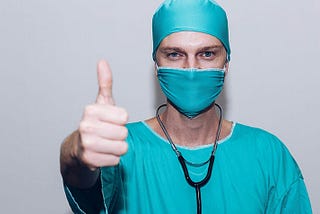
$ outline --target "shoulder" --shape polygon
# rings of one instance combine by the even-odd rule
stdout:
[[[270,179],[278,188],[283,190],[287,188],[294,182],[303,177],[298,165],[289,150],[286,146],[278,137],[271,133],[267,131],[260,128],[252,127],[245,125],[241,124],[237,124],[235,128],[235,139],[249,142],[246,146],[252,148],[246,148],[254,152],[257,159],[264,168],[269,172]]]
[[[127,124],[126,123],[126,127],[127,127],[129,131],[135,130],[141,128],[142,125],[143,127],[143,121],[139,121],[135,122],[131,122]]]
[[[257,127],[249,126],[244,124],[238,123],[236,123],[235,128],[236,130],[237,128],[237,133],[241,135],[242,136],[249,137],[253,137],[255,136],[260,137],[277,138],[276,136],[271,133],[263,129]]]
[[[128,130],[128,135],[126,140],[132,150],[138,146],[144,145],[143,146],[147,145],[148,142],[153,142],[159,140],[159,137],[145,121],[138,121],[140,122],[136,122],[128,123],[126,126]]]
[[[239,123],[236,123],[233,136],[235,139],[247,141],[247,142],[253,144],[250,146],[254,146],[261,147],[265,153],[266,152],[281,152],[286,155],[291,155],[288,149],[285,144],[279,137],[268,131],[261,128],[255,127],[250,126]]]
[[[237,122],[234,128],[232,138],[237,141],[243,141],[248,144],[252,144],[249,146],[259,146],[266,150],[268,146],[270,150],[272,148],[275,149],[283,149],[287,150],[284,144],[278,137],[271,133],[263,129],[246,125]]]
[[[131,139],[136,138],[142,135],[145,135],[150,132],[150,130],[148,126],[143,121],[139,121],[137,122],[133,122],[126,124],[126,128],[128,129],[128,138],[127,140]]]
[[[236,124],[233,137],[235,141],[240,142],[242,146],[245,146],[246,150],[250,150],[255,153],[256,157],[257,157],[261,160],[263,160],[263,164],[266,165],[276,171],[278,170],[291,171],[300,177],[300,171],[297,164],[286,145],[275,135],[267,131],[260,128],[253,127],[241,124]]]

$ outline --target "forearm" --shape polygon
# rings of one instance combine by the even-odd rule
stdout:
[[[100,169],[92,170],[88,168],[88,167],[81,163],[77,157],[76,152],[77,152],[74,145],[77,145],[80,140],[80,135],[78,130],[67,137],[61,146],[60,157],[60,168],[61,174],[65,183],[74,187],[84,189],[92,187],[96,182],[98,178],[100,173]]]

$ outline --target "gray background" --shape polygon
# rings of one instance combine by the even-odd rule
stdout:
[[[125,0],[121,1],[97,0],[42,1],[38,0],[0,0],[0,82],[1,88],[0,135],[1,139],[0,160],[1,177],[0,188],[1,213],[68,213],[69,211],[62,188],[58,161],[60,144],[66,135],[77,128],[84,106],[94,101],[97,92],[96,75],[96,62],[102,58],[108,59],[113,69],[114,77],[114,94],[117,104],[126,108],[130,115],[130,121],[142,120],[154,115],[155,107],[162,99],[154,75],[151,57],[151,16],[160,1],[139,1]],[[320,213],[319,122],[320,116],[319,85],[320,75],[319,68],[320,46],[320,0],[245,0],[241,1],[219,0],[229,13],[232,54],[231,68],[226,80],[226,85],[221,101],[226,109],[225,117],[231,120],[263,128],[275,134],[283,140],[299,164],[303,172],[312,202],[314,213]]]

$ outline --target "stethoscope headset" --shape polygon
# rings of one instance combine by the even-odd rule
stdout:
[[[173,142],[168,132],[160,118],[159,112],[161,108],[162,108],[168,105],[166,104],[160,105],[157,110],[156,113],[156,117],[158,122],[160,126],[171,146],[176,155],[183,170],[185,178],[187,182],[190,186],[195,188],[196,192],[197,210],[197,214],[201,214],[202,212],[201,190],[201,187],[205,186],[208,182],[210,179],[215,158],[215,154],[217,147],[217,142],[219,139],[221,130],[223,110],[222,109],[218,104],[214,103],[214,105],[218,107],[219,111],[219,121],[215,140],[214,142],[212,151],[209,159],[203,163],[197,164],[189,162],[184,158]],[[206,176],[200,181],[198,182],[193,181],[190,177],[186,163],[191,165],[198,166],[202,166],[208,163],[209,163]]]

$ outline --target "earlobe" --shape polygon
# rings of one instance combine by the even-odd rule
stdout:
[[[154,67],[154,71],[156,76],[158,76],[158,69],[157,62],[155,60]]]
[[[229,61],[226,62],[224,68],[225,66],[225,77],[227,75],[229,68]]]

